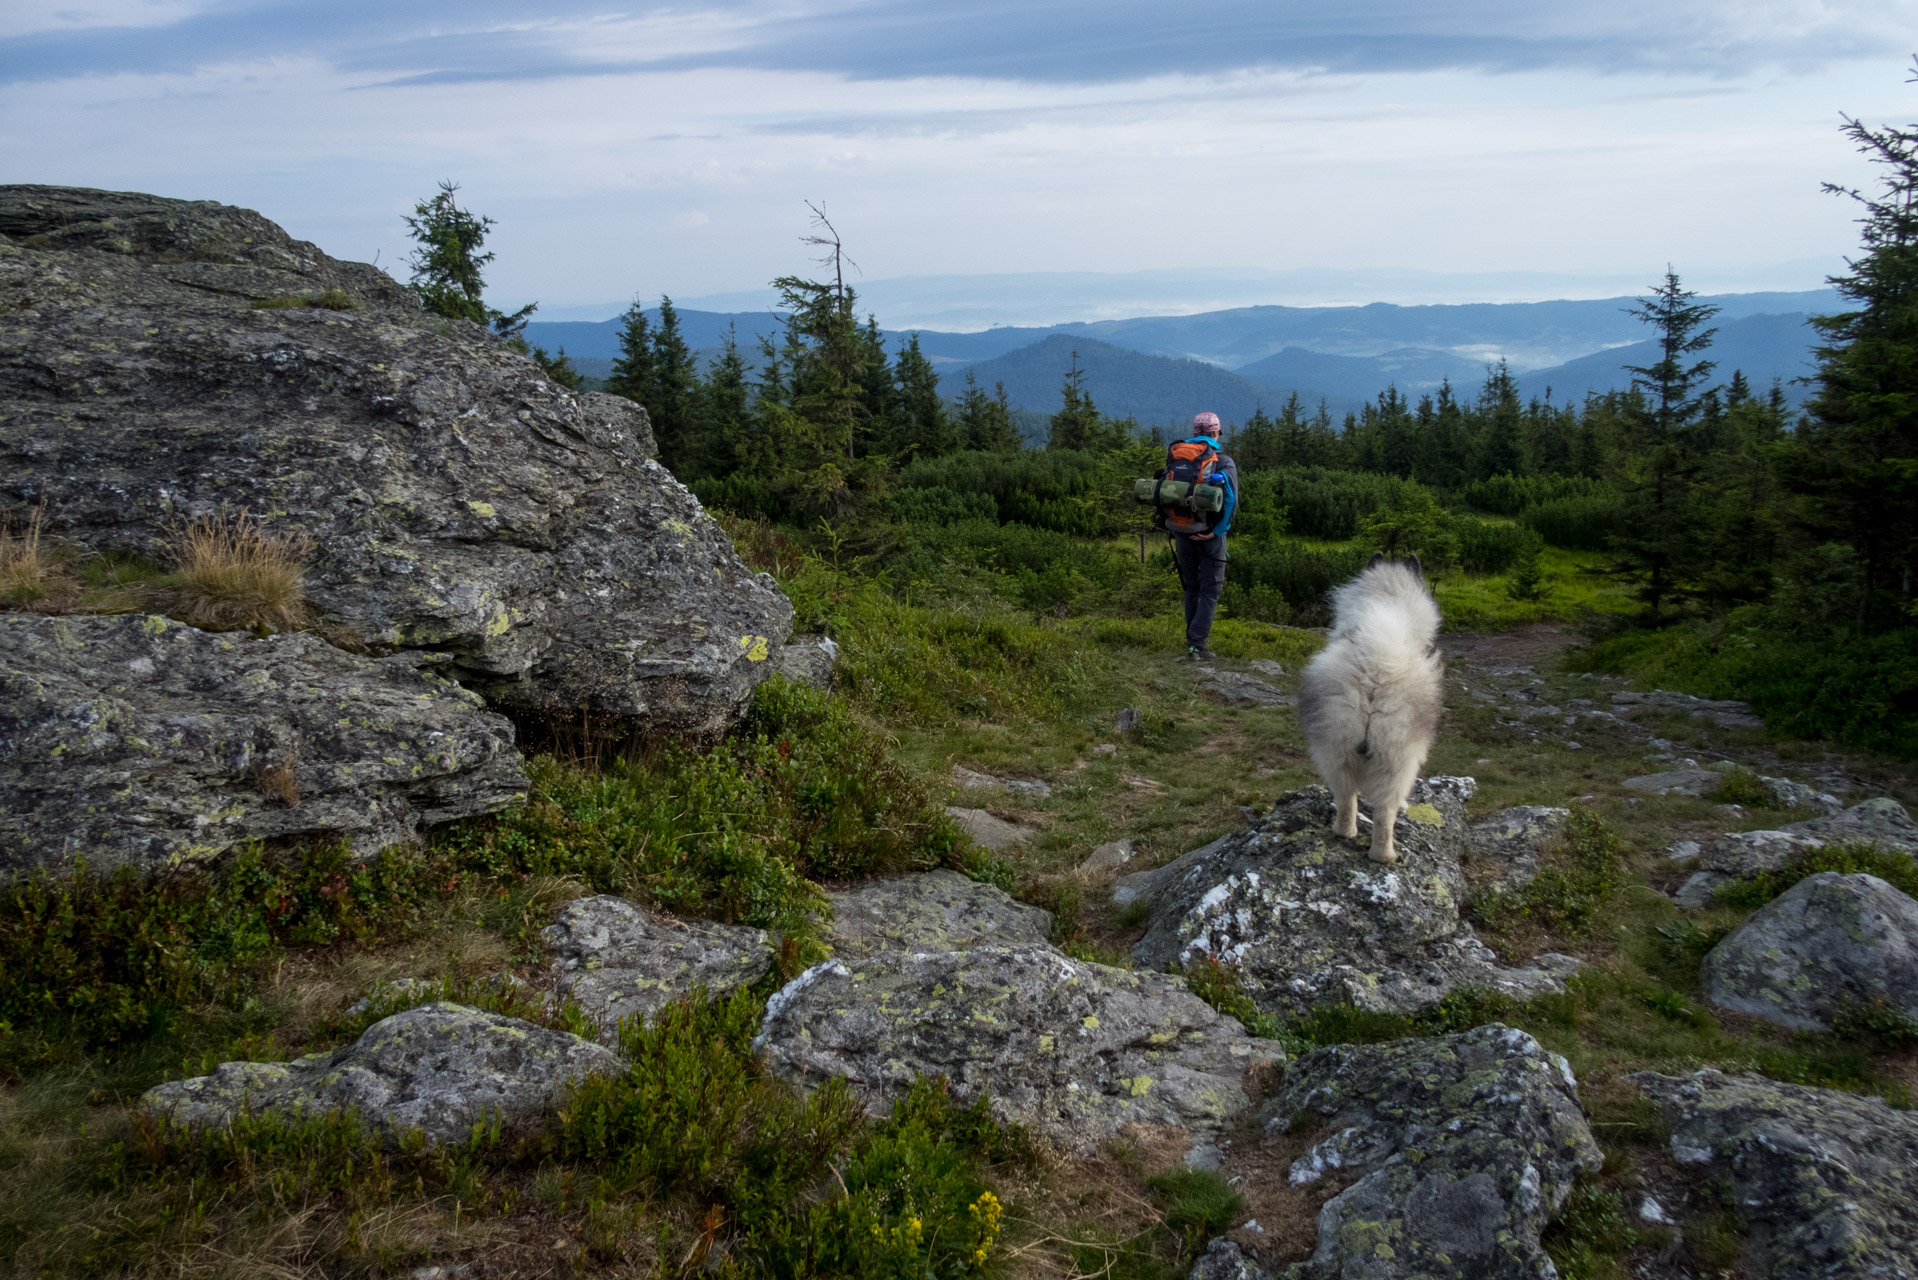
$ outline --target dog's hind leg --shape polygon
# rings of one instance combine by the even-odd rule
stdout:
[[[1343,779],[1349,786],[1335,792],[1335,833],[1346,839],[1355,839],[1358,834],[1358,806],[1359,794],[1356,786],[1350,785],[1351,779]]]
[[[1409,807],[1409,796],[1417,777],[1418,761],[1413,761],[1410,766],[1391,770],[1376,765],[1368,779],[1367,795],[1371,803],[1373,822],[1373,839],[1370,854],[1373,861],[1388,864],[1395,862],[1398,856],[1394,844],[1394,830],[1397,820]]]

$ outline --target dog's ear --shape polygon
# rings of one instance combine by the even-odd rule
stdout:
[[[1422,563],[1417,555],[1413,553],[1405,563],[1408,565],[1415,577],[1423,581]]]
[[[1384,562],[1385,558],[1383,552],[1375,552],[1368,565],[1368,569],[1376,567]]]

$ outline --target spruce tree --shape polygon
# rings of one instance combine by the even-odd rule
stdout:
[[[1011,418],[1003,382],[997,383],[998,397],[989,396],[979,387],[974,373],[969,369],[965,376],[965,387],[960,400],[958,426],[963,439],[963,447],[972,450],[1003,453],[1017,451],[1020,447],[1020,440]]]
[[[1062,384],[1062,408],[1051,417],[1048,450],[1084,450],[1098,448],[1103,441],[1100,415],[1091,397],[1084,389],[1085,372],[1078,363],[1078,353],[1073,351],[1071,364]]]
[[[1474,478],[1482,479],[1497,475],[1520,475],[1526,471],[1526,451],[1523,433],[1523,412],[1515,381],[1505,360],[1501,358],[1496,366],[1488,366],[1486,380],[1480,395],[1477,410],[1482,423]]]
[[[1702,385],[1715,366],[1712,361],[1694,358],[1707,349],[1716,330],[1703,327],[1718,308],[1696,302],[1694,292],[1684,289],[1678,275],[1668,268],[1665,278],[1629,312],[1654,328],[1661,359],[1648,366],[1624,366],[1633,376],[1633,394],[1625,400],[1620,421],[1623,449],[1619,476],[1626,498],[1615,546],[1640,582],[1640,595],[1650,621],[1657,623],[1669,598],[1698,564],[1699,539],[1692,499],[1703,456],[1698,429],[1707,403]]]
[[[960,444],[959,435],[940,393],[937,372],[922,351],[918,334],[913,333],[895,361],[893,373],[898,390],[899,418],[903,445],[920,457],[939,456],[953,451]]]
[[[494,221],[458,207],[456,195],[459,185],[442,180],[434,197],[416,203],[414,215],[403,217],[417,246],[408,261],[412,271],[410,287],[423,310],[448,318],[463,319],[491,328],[523,352],[531,353],[523,338],[523,329],[538,304],[529,304],[508,315],[485,304],[483,270],[496,256],[482,248]]]
[[[668,297],[662,296],[658,323],[652,334],[653,359],[652,364],[653,387],[652,400],[647,403],[662,465],[679,475],[686,462],[693,426],[697,372],[692,354],[682,335],[676,311]]]
[[[750,455],[750,399],[745,362],[738,349],[735,332],[729,327],[719,356],[706,379],[696,384],[694,430],[688,447],[690,477],[726,477],[742,472],[744,459]]]
[[[641,302],[636,298],[624,314],[618,340],[620,353],[614,360],[605,387],[608,392],[647,405],[656,395],[655,352],[650,325]]]
[[[1825,342],[1817,350],[1816,392],[1807,406],[1811,417],[1797,432],[1783,473],[1801,501],[1808,540],[1842,545],[1848,552],[1856,582],[1853,622],[1867,632],[1909,624],[1918,590],[1918,126],[1873,128],[1847,116],[1843,132],[1879,170],[1879,187],[1872,194],[1828,184],[1826,189],[1856,201],[1862,211],[1863,251],[1832,284],[1855,308],[1813,320]]]

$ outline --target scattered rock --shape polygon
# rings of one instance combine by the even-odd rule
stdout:
[[[1129,862],[1136,855],[1135,841],[1129,839],[1107,843],[1096,847],[1081,864],[1082,870],[1092,873],[1103,873],[1115,870]]]
[[[1197,670],[1202,692],[1228,705],[1268,707],[1297,705],[1296,695],[1287,694],[1262,680],[1243,673],[1213,668],[1201,667]]]
[[[699,986],[716,997],[762,978],[772,967],[771,936],[764,930],[742,926],[686,921],[660,916],[619,897],[600,895],[565,903],[541,937],[556,955],[557,993],[578,1003],[600,1026],[603,1039],[613,1043],[622,1018],[648,1019],[660,1008]]]
[[[1210,1241],[1204,1254],[1198,1259],[1187,1280],[1273,1280],[1273,1273],[1247,1256],[1238,1244],[1221,1235]]]
[[[422,825],[518,804],[528,786],[510,722],[484,709],[479,697],[421,667],[422,654],[372,658],[341,651],[310,633],[254,638],[205,632],[152,615],[48,617],[0,612],[0,870],[69,866],[82,855],[94,870],[162,867],[216,855],[249,841],[325,835],[346,837],[361,857],[412,839]]]
[[[1132,733],[1139,729],[1143,720],[1142,712],[1137,708],[1125,708],[1120,711],[1115,718],[1114,726],[1116,732],[1122,735]]]
[[[959,765],[954,765],[952,772],[954,783],[962,789],[996,788],[1041,799],[1050,798],[1051,790],[1050,785],[1042,780],[1004,778],[984,773]]]
[[[955,807],[948,806],[946,810],[974,842],[992,852],[1003,853],[1038,835],[1037,829],[1008,822],[983,809]]]
[[[325,621],[375,647],[451,654],[458,680],[498,704],[536,715],[709,734],[732,723],[790,631],[792,608],[770,577],[746,569],[717,523],[656,460],[645,410],[619,397],[568,391],[482,326],[424,314],[406,289],[373,267],[337,261],[249,210],[127,193],[19,185],[0,187],[0,345],[11,373],[0,390],[0,504],[46,503],[48,535],[84,550],[160,558],[167,528],[185,518],[224,510],[270,513],[269,531],[310,536],[316,548],[305,576],[306,596]],[[347,309],[291,304],[336,290]]]
[[[1875,875],[1823,872],[1805,878],[1754,913],[1705,957],[1701,975],[1706,996],[1715,1005],[1755,1015],[1797,1030],[1827,1030],[1843,1006],[1881,1004],[1918,1020],[1918,902]]]
[[[1517,806],[1499,812],[1469,828],[1466,840],[1471,853],[1497,864],[1502,869],[1496,878],[1501,885],[1512,888],[1522,887],[1536,878],[1540,859],[1563,838],[1570,815],[1569,808],[1540,806]]]
[[[834,667],[840,650],[831,638],[814,635],[794,635],[786,645],[780,647],[775,660],[775,670],[788,679],[822,690],[831,690],[834,680]]]
[[[1612,696],[1613,709],[1617,715],[1628,718],[1637,718],[1648,713],[1659,714],[1678,712],[1704,717],[1721,728],[1763,728],[1763,722],[1747,702],[1728,700],[1711,700],[1671,691],[1658,690],[1647,693],[1626,691],[1615,692]]]
[[[1918,1149],[1918,1113],[1891,1109],[1881,1098],[1706,1070],[1677,1078],[1646,1072],[1629,1077],[1671,1123],[1671,1155],[1729,1191],[1732,1207],[1750,1225],[1751,1274],[1786,1280],[1877,1280],[1918,1274]]]
[[[1071,960],[1050,948],[1033,946],[950,952],[893,953],[814,966],[770,1000],[757,1045],[775,1072],[801,1081],[843,1076],[856,1094],[882,1115],[919,1075],[945,1075],[962,1103],[984,1096],[1003,1119],[1018,1121],[1075,1150],[1092,1148],[1132,1122],[1179,1126],[1200,1139],[1215,1133],[1258,1097],[1258,1070],[1284,1061],[1277,1043],[1256,1039],[1186,990],[1178,979]]]
[[[1675,1221],[1670,1214],[1658,1200],[1648,1194],[1642,1199],[1637,1212],[1639,1219],[1649,1225],[1667,1227],[1675,1225]]]
[[[1287,1178],[1294,1185],[1311,1183],[1333,1171],[1358,1180],[1323,1205],[1318,1222],[1318,1244],[1310,1260],[1290,1273],[1299,1280],[1444,1276],[1534,1279],[1557,1274],[1538,1237],[1581,1175],[1596,1172],[1604,1161],[1581,1109],[1570,1064],[1521,1031],[1496,1023],[1455,1035],[1315,1049],[1290,1066],[1284,1086],[1259,1112],[1271,1134],[1286,1130],[1300,1116],[1334,1131],[1292,1164]]]
[[[1781,778],[1761,776],[1771,806],[1777,808],[1800,808],[1816,810],[1827,815],[1837,815],[1845,807],[1836,796],[1803,783]]]
[[[1275,660],[1269,659],[1252,659],[1246,664],[1254,671],[1273,677],[1282,677],[1286,675],[1286,671],[1283,665]]]
[[[1095,744],[1092,749],[1095,754],[1106,755],[1116,755],[1118,749],[1116,744],[1108,743]]]
[[[1625,788],[1661,795],[1678,794],[1701,798],[1709,794],[1723,782],[1723,776],[1715,771],[1698,768],[1683,768],[1625,779],[1622,784]]]
[[[1047,945],[1052,921],[1051,913],[1019,902],[995,886],[978,882],[950,869],[872,880],[828,894],[833,908],[832,947],[841,958],[863,957],[889,951],[959,951],[981,946]]]
[[[1666,857],[1670,860],[1676,862],[1687,862],[1697,859],[1702,851],[1699,841],[1676,841],[1668,848]]]
[[[1881,796],[1835,814],[1798,822],[1773,830],[1728,833],[1719,837],[1705,852],[1698,870],[1673,897],[1680,906],[1693,909],[1708,905],[1721,885],[1786,867],[1810,851],[1836,842],[1871,841],[1888,850],[1911,854],[1918,851],[1918,825],[1897,801]]]
[[[1504,969],[1459,916],[1467,891],[1458,860],[1466,832],[1462,802],[1469,780],[1434,778],[1419,784],[1395,832],[1401,860],[1387,867],[1371,861],[1366,850],[1334,835],[1332,799],[1323,786],[1285,794],[1265,817],[1161,868],[1124,877],[1115,886],[1114,903],[1149,902],[1148,930],[1132,953],[1142,964],[1160,969],[1209,957],[1237,967],[1252,999],[1263,1009],[1293,1018],[1320,1004],[1349,1003],[1380,1011],[1412,1012],[1434,1005],[1458,985],[1491,987],[1522,998],[1563,989],[1563,979],[1579,966],[1570,956],[1542,956],[1525,969]]]
[[[332,1052],[311,1054],[288,1063],[224,1062],[210,1075],[160,1085],[146,1092],[141,1103],[148,1112],[192,1127],[225,1125],[246,1112],[292,1116],[356,1110],[366,1123],[392,1138],[415,1129],[437,1144],[466,1141],[475,1123],[496,1117],[508,1123],[537,1117],[557,1105],[567,1088],[589,1074],[618,1074],[625,1066],[611,1050],[580,1037],[450,1003],[435,1003],[398,1013],[373,1025],[354,1044]]]

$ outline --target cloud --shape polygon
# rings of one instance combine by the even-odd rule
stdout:
[[[318,55],[348,71],[383,73],[404,84],[530,80],[718,67],[826,72],[871,79],[954,77],[1064,84],[1108,83],[1163,75],[1216,76],[1252,68],[1348,72],[1463,70],[1510,72],[1552,67],[1729,75],[1766,65],[1808,67],[1851,58],[1901,56],[1918,20],[1918,0],[1692,0],[1555,1],[1471,0],[1440,5],[1416,0],[1183,0],[1067,0],[1037,5],[1027,0],[766,0],[612,9],[601,0],[553,0],[530,19],[526,5],[505,0],[424,0],[402,5],[367,0],[227,1],[216,8],[183,0],[83,0],[83,11],[32,7],[0,30],[0,63],[7,77],[35,79],[119,72],[180,72],[227,60]]]

